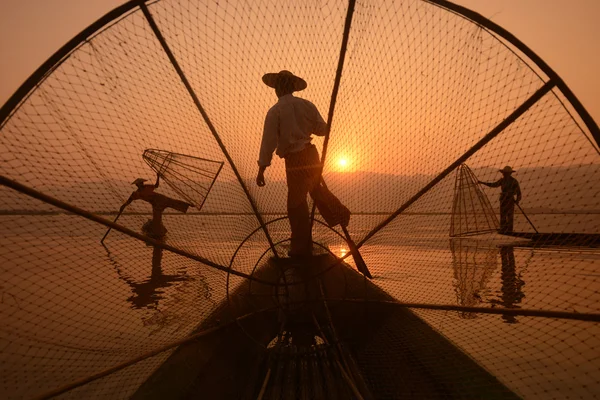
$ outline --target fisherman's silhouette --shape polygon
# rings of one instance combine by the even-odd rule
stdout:
[[[500,252],[502,264],[501,287],[501,300],[492,300],[490,303],[500,305],[506,308],[518,308],[518,305],[525,296],[522,289],[525,283],[517,274],[515,261],[514,250],[512,246],[500,246]],[[501,316],[506,323],[517,323],[518,321],[514,315],[504,314]]]
[[[173,283],[191,280],[192,278],[186,275],[163,275],[161,265],[163,249],[157,246],[153,248],[151,277],[145,281],[139,283],[124,274],[119,265],[113,258],[107,246],[105,246],[107,252],[112,262],[115,267],[120,279],[127,283],[134,294],[126,300],[132,304],[132,307],[137,309],[146,308],[152,308],[157,306],[159,301],[163,298],[159,289],[169,287],[173,285]]]
[[[504,234],[509,234],[513,232],[514,216],[514,206],[520,202],[521,198],[521,192],[519,184],[515,178],[511,176],[514,171],[510,166],[505,166],[503,169],[499,170],[504,176],[495,182],[488,182],[478,181],[478,183],[491,187],[501,187],[500,200],[500,224],[499,233]]]
[[[142,227],[142,232],[148,236],[155,239],[160,240],[165,237],[167,230],[162,222],[162,217],[163,213],[166,208],[172,208],[185,214],[191,204],[187,203],[183,201],[171,198],[159,193],[154,190],[159,187],[160,179],[160,175],[157,174],[157,179],[154,185],[143,184],[148,180],[139,178],[131,183],[137,186],[137,190],[132,193],[127,201],[120,207],[120,213],[133,201],[138,200],[146,201],[152,205],[153,216]]]
[[[311,135],[325,136],[328,129],[327,125],[314,104],[304,99],[294,97],[292,93],[307,88],[307,82],[288,71],[265,74],[262,79],[267,86],[274,88],[279,101],[268,111],[266,116],[258,163],[259,167],[256,182],[259,187],[265,186],[264,172],[271,163],[273,152],[285,160],[287,184],[288,188],[287,207],[291,230],[291,248],[288,254],[292,257],[303,257],[312,255],[312,237],[310,216],[307,198],[309,192],[321,214],[330,227],[339,224],[345,227],[349,224],[350,212],[321,182],[321,165],[317,149],[311,142]]]

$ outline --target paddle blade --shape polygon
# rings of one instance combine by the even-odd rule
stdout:
[[[372,279],[372,276],[356,245],[350,236],[345,226],[342,226],[342,229],[345,235],[349,248],[354,260],[358,270],[360,272],[367,278]]]

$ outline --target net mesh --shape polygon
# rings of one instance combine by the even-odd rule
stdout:
[[[170,188],[181,198],[200,210],[214,183],[224,163],[181,154],[176,154],[162,150],[146,149],[142,156],[144,160],[157,175],[165,180]]]
[[[187,397],[201,392],[208,398],[258,398],[282,398],[330,393],[376,398],[428,397],[589,398],[600,392],[600,376],[597,369],[599,289],[600,157],[594,134],[559,88],[546,86],[550,78],[508,39],[456,12],[427,1],[370,0],[347,4],[343,1],[207,1],[165,0],[145,4],[157,31],[138,4],[111,20],[68,52],[36,81],[1,125],[0,250],[0,391],[6,398],[31,398],[64,387],[63,398]],[[374,279],[359,276],[343,231],[327,227],[318,213],[312,230],[315,246],[334,262],[311,275],[285,264],[290,237],[286,206],[287,190],[283,160],[275,159],[267,171],[265,188],[254,184],[265,113],[278,99],[260,80],[263,73],[288,69],[309,82],[306,90],[295,94],[313,102],[324,118],[333,110],[323,175],[328,188],[353,212],[348,229]],[[101,245],[100,241],[135,187],[129,183],[139,177],[152,180],[158,172],[168,182],[155,191],[191,203],[197,208],[187,214],[166,211],[161,220],[170,232],[160,245],[137,235],[153,211],[148,203],[134,200]],[[523,195],[510,235],[497,234],[494,222],[478,225],[482,214],[494,221],[500,216],[499,188],[476,188],[475,180],[496,181],[504,165],[513,167]],[[348,14],[352,16],[337,100],[331,103]],[[449,167],[475,146],[479,146],[457,169]],[[14,182],[57,200],[40,199]],[[531,96],[538,96],[530,107],[514,114]],[[293,341],[308,337],[320,338],[309,346]],[[477,144],[500,125],[492,140]],[[323,138],[312,139],[323,155]],[[183,83],[173,59],[187,80]],[[464,205],[473,193],[479,199]]]
[[[456,174],[450,231],[451,237],[497,231],[499,227],[498,221],[487,197],[480,189],[478,185],[477,179],[474,174],[466,164],[463,164],[457,169]]]

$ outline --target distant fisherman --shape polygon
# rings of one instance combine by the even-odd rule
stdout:
[[[261,78],[265,84],[274,89],[279,101],[268,111],[265,121],[258,163],[259,167],[256,182],[259,187],[265,186],[264,172],[271,163],[273,152],[285,159],[286,179],[288,188],[287,207],[291,230],[291,249],[289,253],[290,257],[303,257],[312,255],[312,237],[310,216],[307,198],[309,193],[314,200],[321,214],[330,226],[339,224],[344,227],[348,225],[351,212],[344,206],[339,201],[320,181],[321,164],[317,149],[311,142],[311,135],[325,136],[329,128],[314,104],[307,100],[293,96],[292,92],[304,90],[308,85],[305,80],[285,70],[276,73],[267,73]]]
[[[491,187],[501,187],[500,202],[500,228],[499,232],[505,234],[509,234],[513,232],[514,211],[514,205],[519,203],[521,199],[521,191],[518,181],[510,175],[515,171],[510,166],[506,166],[501,170],[499,170],[504,176],[495,182],[486,182],[478,181],[478,183]]]
[[[143,184],[148,180],[139,178],[132,182],[138,189],[132,193],[127,201],[120,207],[120,213],[133,201],[138,200],[146,201],[152,205],[153,217],[146,222],[142,227],[143,233],[152,238],[160,240],[166,235],[167,231],[162,222],[162,214],[166,208],[172,208],[186,214],[190,204],[183,201],[171,198],[156,192],[154,190],[159,187],[160,176],[157,173],[157,179],[154,185]]]

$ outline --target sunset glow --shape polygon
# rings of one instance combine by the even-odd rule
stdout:
[[[338,162],[338,167],[339,165],[340,169],[346,169],[349,163],[347,159],[345,158],[340,158]]]

